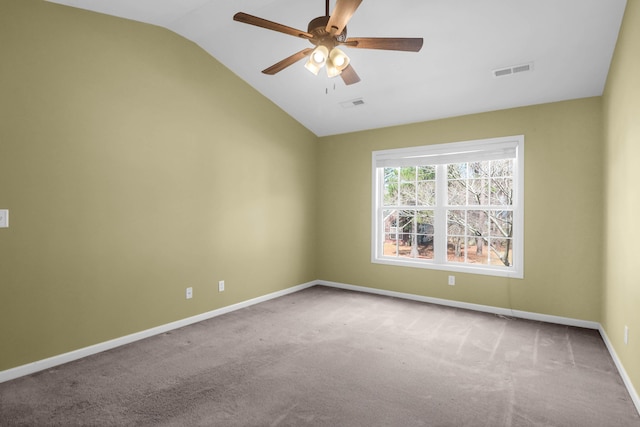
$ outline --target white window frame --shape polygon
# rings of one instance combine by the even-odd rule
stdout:
[[[524,278],[524,135],[512,136],[459,142],[377,151],[372,152],[372,230],[371,259],[372,263],[498,276],[505,277]],[[446,164],[510,158],[514,158],[513,187],[515,193],[513,197],[513,257],[511,266],[497,266],[451,262],[446,258],[446,226],[446,199],[447,185]],[[435,219],[434,224],[434,259],[428,259],[384,256],[382,252],[384,237],[384,226],[382,222],[382,212],[385,208],[382,204],[384,181],[383,173],[384,167],[395,166],[417,166],[420,165],[437,165]]]

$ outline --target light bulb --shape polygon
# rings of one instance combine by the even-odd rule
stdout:
[[[333,48],[329,54],[329,59],[332,63],[340,72],[348,66],[350,61],[347,55],[338,48]]]
[[[324,57],[321,52],[316,52],[318,51],[314,52],[312,57],[314,62],[319,64],[323,62],[324,61]]]
[[[328,49],[324,46],[319,44],[313,52],[311,57],[314,63],[321,67],[323,66],[328,56]]]

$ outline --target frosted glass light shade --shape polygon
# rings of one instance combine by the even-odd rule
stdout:
[[[328,77],[331,78],[338,76],[341,72],[333,63],[329,58],[326,62],[326,68]]]
[[[329,53],[327,47],[320,45],[318,45],[311,54],[305,66],[308,70],[316,75],[318,74],[320,68],[324,66],[327,60]]]
[[[349,64],[350,60],[348,56],[344,52],[337,48],[333,48],[329,54],[329,59],[335,68],[340,72],[346,68]]]

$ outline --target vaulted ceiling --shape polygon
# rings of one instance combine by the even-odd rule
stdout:
[[[419,53],[344,48],[362,81],[348,86],[339,78],[330,79],[322,71],[316,76],[307,71],[302,60],[272,76],[260,72],[290,55],[312,45],[303,39],[233,21],[233,15],[240,11],[305,31],[310,20],[325,14],[325,1],[317,0],[49,0],[53,2],[165,27],[196,43],[253,87],[318,136],[322,136],[536,104],[602,95],[627,0],[364,0],[348,23],[348,36],[353,37],[423,37],[424,45]],[[503,76],[496,77],[496,70],[507,70]],[[330,9],[334,8],[336,0],[331,0]]]

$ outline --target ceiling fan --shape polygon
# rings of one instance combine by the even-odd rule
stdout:
[[[363,0],[337,0],[333,13],[329,16],[329,0],[326,0],[326,10],[325,15],[309,21],[307,32],[241,12],[235,13],[233,20],[309,40],[316,48],[306,48],[261,71],[266,74],[273,75],[304,58],[309,57],[305,66],[308,70],[317,75],[320,69],[325,66],[329,77],[340,75],[347,86],[361,81],[351,65],[348,56],[336,46],[345,46],[353,48],[374,49],[417,52],[422,48],[424,38],[387,38],[357,37],[347,38],[347,30],[346,25]]]

